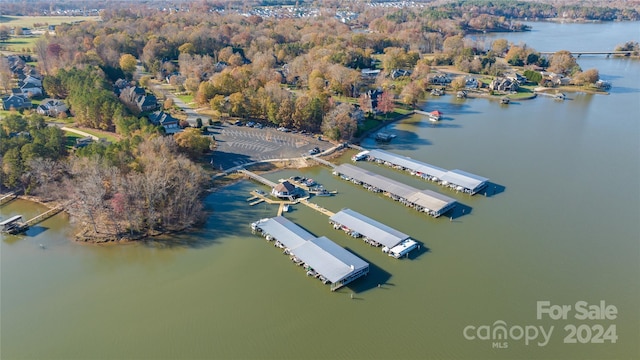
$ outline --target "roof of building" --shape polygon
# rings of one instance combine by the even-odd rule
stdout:
[[[263,232],[272,236],[286,247],[292,249],[304,244],[308,240],[316,237],[289,220],[281,216],[277,217],[261,220],[258,225]]]
[[[468,189],[475,189],[481,186],[489,180],[489,179],[476,175],[460,170],[456,169],[448,172],[442,177],[440,179],[454,184],[462,186]]]
[[[392,248],[409,237],[408,235],[350,209],[344,209],[330,217],[330,220],[347,227],[387,247]]]
[[[423,207],[432,211],[439,212],[455,202],[455,199],[449,197],[429,190],[419,190],[410,186],[385,177],[357,167],[350,164],[342,164],[335,168],[336,172],[358,180],[368,184],[386,192],[399,196],[415,204]]]
[[[381,150],[371,150],[368,156],[385,161],[422,173],[437,177],[439,178],[445,174],[448,170],[412,159],[408,157],[395,154],[391,153]]]
[[[279,193],[291,193],[295,191],[295,186],[288,181],[285,180],[274,187],[274,190]]]
[[[332,283],[339,282],[351,274],[368,267],[369,264],[347,250],[325,237],[311,239],[292,250],[296,257],[301,260],[327,279]]]

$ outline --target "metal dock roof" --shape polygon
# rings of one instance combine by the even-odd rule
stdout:
[[[453,184],[458,185],[470,190],[472,194],[484,186],[489,179],[457,169],[453,170],[448,170],[425,163],[403,156],[381,150],[371,150],[368,155],[373,158],[381,160],[392,164],[401,166],[414,172],[434,176],[443,181]]]
[[[368,268],[369,264],[355,255],[325,237],[311,239],[303,244],[292,250],[295,256],[311,267],[317,272],[326,278],[332,283],[336,283],[348,277],[354,273],[360,272]]]
[[[0,226],[3,226],[17,221],[22,219],[22,215],[17,215],[0,222]]]
[[[296,224],[287,219],[282,216],[271,218],[263,219],[258,222],[257,225],[262,231],[262,232],[272,236],[286,247],[290,249],[297,247],[303,244],[308,240],[315,238],[314,236]]]
[[[447,170],[442,168],[418,161],[405,156],[398,155],[381,150],[371,150],[368,155],[376,159],[379,159],[418,172],[439,178],[443,175],[447,173]]]
[[[457,169],[448,172],[443,176],[440,179],[447,182],[462,186],[470,190],[474,190],[483,186],[489,179]]]
[[[350,209],[343,209],[330,218],[330,220],[335,222],[359,233],[370,239],[390,248],[394,247],[409,237],[408,235]]]
[[[251,225],[260,229],[263,234],[271,235],[289,249],[291,254],[312,268],[319,274],[332,283],[332,291],[347,284],[355,279],[368,273],[369,264],[355,255],[325,237],[317,238],[296,224],[281,216],[263,219]]]
[[[357,167],[350,164],[340,164],[334,171],[338,173],[368,184],[381,190],[403,198],[414,204],[421,206],[429,210],[439,213],[441,211],[451,207],[457,201],[445,195],[440,194],[430,190],[419,190],[410,186],[385,177]]]

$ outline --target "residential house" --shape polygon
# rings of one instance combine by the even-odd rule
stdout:
[[[508,78],[495,78],[489,85],[489,89],[494,91],[509,92],[514,92],[518,90],[519,86],[518,82]]]
[[[40,114],[52,117],[56,117],[60,114],[68,112],[68,107],[62,100],[56,99],[46,99],[37,107],[36,111]]]
[[[26,84],[28,84],[26,83],[35,85],[38,87],[42,87],[42,79],[35,75],[27,74],[21,81],[22,83]]]
[[[290,199],[296,196],[297,194],[297,190],[295,186],[288,181],[284,181],[278,184],[273,188],[271,193],[276,197],[281,198],[286,198]]]
[[[147,94],[144,89],[136,86],[130,86],[121,90],[120,95],[120,99],[130,107],[136,109],[141,112],[153,111],[157,109],[158,105],[157,98],[151,94]]]
[[[36,85],[32,83],[19,83],[20,89],[23,95],[27,96],[28,97],[33,97],[42,96],[43,92],[42,87]]]
[[[149,94],[147,94],[142,96],[137,99],[137,105],[139,110],[143,112],[153,111],[157,109],[158,105],[158,103],[157,99],[155,95]]]
[[[24,109],[28,109],[32,107],[31,101],[23,95],[16,95],[12,94],[12,95],[7,96],[2,99],[3,103],[3,110],[9,110],[13,109],[17,110]]]
[[[173,134],[182,131],[179,126],[179,120],[173,117],[169,114],[163,111],[155,111],[149,115],[149,121],[153,124],[157,126],[162,126],[164,129],[166,134]]]
[[[364,79],[375,79],[381,71],[382,70],[377,69],[373,70],[374,69],[362,69],[361,72],[361,77]]]
[[[478,80],[474,77],[470,77],[470,76],[465,78],[465,88],[468,89],[477,89],[479,88],[479,84]]]
[[[451,78],[446,74],[440,73],[438,74],[431,74],[428,76],[430,83],[435,84],[445,85],[451,83]]]
[[[400,69],[396,69],[391,72],[391,77],[392,79],[396,79],[400,77],[410,76],[412,73],[412,71],[408,70]]]

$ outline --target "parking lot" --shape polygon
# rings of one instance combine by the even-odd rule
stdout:
[[[251,162],[272,159],[294,158],[309,154],[311,150],[317,147],[321,150],[325,150],[333,145],[329,142],[320,140],[315,136],[279,131],[271,127],[257,128],[228,124],[226,123],[215,128],[212,134],[216,137],[217,147],[213,157],[213,165],[218,169],[224,170],[236,166]]]

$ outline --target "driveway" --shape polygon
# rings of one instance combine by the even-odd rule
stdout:
[[[230,125],[226,124],[217,127],[213,134],[216,140],[217,148],[213,156],[213,163],[216,169],[224,170],[250,162],[272,159],[294,158],[309,154],[309,150],[317,147],[324,151],[334,145],[329,142],[319,140],[315,137],[281,132],[273,128],[266,128],[260,129],[243,126]]]

